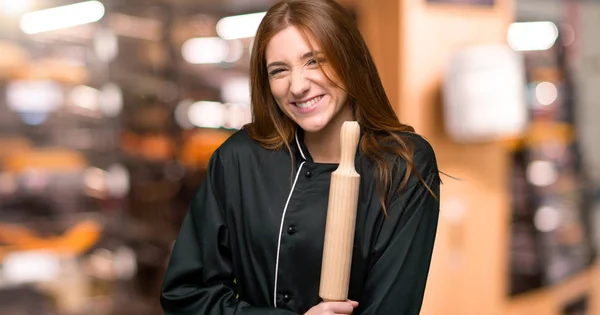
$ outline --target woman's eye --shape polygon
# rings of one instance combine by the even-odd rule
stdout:
[[[272,76],[276,76],[276,75],[281,73],[286,70],[280,68],[278,69],[272,70],[270,73],[269,71],[269,75]]]
[[[323,64],[327,61],[323,58],[319,59],[311,59],[307,62],[306,66],[308,66],[313,67],[318,65],[319,64],[323,65]]]

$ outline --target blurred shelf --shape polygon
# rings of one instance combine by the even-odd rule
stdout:
[[[600,314],[600,269],[597,263],[589,268],[577,274],[565,281],[557,285],[525,293],[511,300],[507,304],[506,311],[502,314],[511,315],[530,315],[534,314],[547,315],[594,314]],[[581,299],[586,299],[587,309],[586,313],[565,313],[564,308],[568,305]]]

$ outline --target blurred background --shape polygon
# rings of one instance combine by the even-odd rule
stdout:
[[[209,157],[226,138],[251,120],[249,96],[249,54],[258,22],[275,0],[0,0],[0,315],[160,314],[159,288],[174,239],[192,197],[202,182]],[[600,0],[342,0],[358,24],[373,53],[386,88],[401,120],[416,127],[436,148],[441,170],[453,177],[443,177],[440,226],[422,314],[600,315],[600,276],[597,265],[600,189]]]

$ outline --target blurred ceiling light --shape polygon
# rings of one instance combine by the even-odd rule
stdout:
[[[217,34],[222,38],[228,40],[244,38],[254,37],[261,22],[266,13],[267,12],[258,12],[260,13],[255,13],[226,17],[219,20],[216,25]]]
[[[536,186],[543,187],[548,186],[556,182],[558,178],[558,173],[555,167],[551,162],[547,161],[543,161],[534,161],[529,164],[527,168],[527,178],[529,182]]]
[[[33,112],[38,113],[44,113],[55,110],[57,108],[63,103],[63,90],[61,85],[52,81],[24,81],[11,81],[8,85],[6,89],[7,100],[8,108],[16,112],[25,113],[29,113]]]
[[[534,217],[534,224],[537,229],[542,232],[551,232],[555,230],[560,227],[561,222],[562,218],[561,214],[559,210],[553,207],[549,206],[543,206],[536,210]]]
[[[104,15],[105,9],[102,3],[98,1],[87,1],[84,2],[47,9],[24,14],[20,20],[20,26],[22,31],[27,34],[34,34],[56,30],[95,22],[100,20]]]
[[[113,256],[114,258],[114,264],[118,278],[122,280],[128,280],[132,278],[136,275],[137,267],[137,261],[136,252],[130,248],[125,246],[122,246],[118,248]]]
[[[204,38],[193,38],[186,41],[182,47],[182,55],[185,61],[192,64],[211,64],[223,62],[229,54],[229,47],[225,41],[217,37],[206,37]]]
[[[508,29],[507,40],[510,47],[516,51],[533,51],[546,50],[552,47],[555,43],[558,37],[559,33],[557,26],[553,23],[548,21],[543,21],[539,22],[524,22],[512,23]]]
[[[93,47],[96,57],[100,60],[104,62],[109,62],[113,60],[118,54],[118,39],[115,33],[111,29],[105,28],[101,28],[94,34],[93,41]]]
[[[69,96],[70,101],[75,105],[81,108],[87,109],[93,111],[98,110],[99,106],[99,92],[97,89],[87,86],[81,85],[73,88],[70,93]]]
[[[83,182],[86,188],[90,189],[97,192],[102,192],[106,191],[107,187],[106,179],[107,173],[103,170],[95,167],[91,167],[86,169],[83,176]]]
[[[227,108],[227,116],[226,121],[223,127],[234,129],[241,129],[245,125],[251,122],[252,118],[251,110],[248,104],[230,103],[226,104]]]
[[[222,60],[228,63],[234,63],[238,61],[242,56],[244,52],[244,47],[243,43],[239,40],[229,40],[228,42],[227,40],[228,48],[228,54]]]
[[[100,279],[107,280],[114,280],[115,276],[113,260],[114,260],[112,252],[104,248],[97,248],[89,257],[89,266],[94,276]]]
[[[110,195],[116,198],[121,198],[125,196],[129,191],[130,183],[130,179],[128,170],[122,165],[118,164],[112,164],[108,169],[106,176],[106,181],[107,189]]]
[[[221,87],[221,97],[224,102],[229,103],[243,103],[250,104],[250,81],[248,77],[237,77],[235,78],[231,78],[226,80]]]
[[[176,121],[181,128],[186,129],[190,129],[194,128],[194,125],[190,121],[188,112],[189,112],[190,105],[193,104],[193,100],[185,99],[180,102],[176,107],[174,115]]]
[[[30,250],[28,251],[17,251],[9,252],[3,259],[3,271],[2,269],[3,281],[7,284],[41,283],[54,280],[60,277],[61,267],[60,257],[55,252],[48,250]]]
[[[200,101],[194,103],[189,106],[188,111],[188,117],[191,123],[197,127],[206,128],[219,128],[224,125],[226,116],[225,107],[222,103],[218,102],[204,101]]]
[[[46,112],[20,112],[19,115],[21,119],[25,124],[34,126],[36,125],[40,125],[46,121],[48,117],[48,113]]]
[[[99,96],[99,107],[103,114],[109,117],[115,117],[120,114],[123,108],[123,96],[121,88],[117,85],[113,83],[108,83],[101,88]]]
[[[558,97],[558,92],[557,88],[553,83],[549,82],[542,82],[537,84],[535,90],[536,99],[540,105],[546,106],[550,105],[556,101]]]
[[[25,12],[31,8],[32,6],[32,1],[30,0],[1,0],[0,3],[0,11],[10,14],[19,14]]]

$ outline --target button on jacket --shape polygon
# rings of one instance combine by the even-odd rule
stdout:
[[[331,174],[338,164],[315,163],[303,142],[302,132],[297,132],[291,147],[293,162],[287,149],[275,151],[266,150],[249,137],[246,130],[240,130],[231,136],[211,157],[207,176],[197,193],[183,222],[171,256],[162,288],[161,303],[166,314],[215,315],[280,315],[303,314],[320,302],[319,286],[329,189]],[[375,180],[376,166],[359,151],[355,157],[356,168],[361,177],[349,291],[349,298],[360,303],[354,314],[417,315],[421,307],[438,222],[439,202],[414,174],[403,191],[391,194],[386,202],[388,217],[383,212]],[[440,180],[434,151],[426,140],[415,134],[406,133],[414,143],[414,165],[425,182],[438,197]],[[399,157],[394,164],[392,187],[398,190],[406,165]]]

